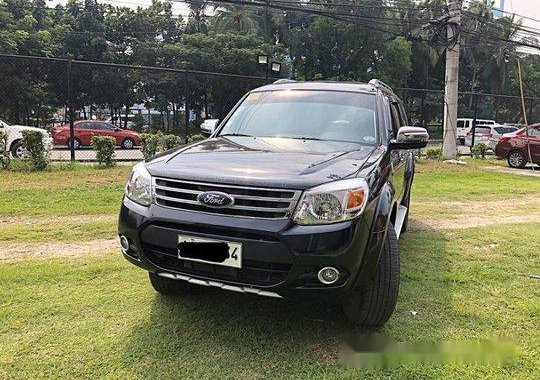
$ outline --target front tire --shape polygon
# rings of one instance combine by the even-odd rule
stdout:
[[[153,272],[149,272],[149,276],[150,282],[154,290],[161,294],[168,296],[176,296],[188,293],[192,291],[193,285],[186,282],[182,280],[176,280],[162,277]]]
[[[527,162],[525,155],[520,151],[519,150],[515,150],[515,151],[510,152],[507,159],[509,166],[513,168],[524,168]]]
[[[122,141],[122,145],[121,145],[123,149],[133,149],[135,144],[134,145],[134,140],[130,138],[127,138]]]
[[[397,238],[394,226],[390,223],[388,229],[384,245],[373,282],[363,289],[358,285],[353,288],[347,298],[343,300],[342,305],[346,316],[354,323],[371,327],[382,327],[388,320],[394,311],[398,296],[400,277],[400,273],[399,252]]]

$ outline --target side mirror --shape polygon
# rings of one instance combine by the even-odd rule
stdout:
[[[398,131],[397,137],[390,142],[390,149],[413,149],[422,148],[426,146],[429,138],[429,135],[426,129],[421,127],[403,126]]]
[[[216,129],[219,123],[219,119],[206,119],[200,126],[201,133],[206,136],[210,136]]]

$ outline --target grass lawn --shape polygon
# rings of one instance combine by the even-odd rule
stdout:
[[[473,343],[486,339],[506,342],[514,351],[510,360],[499,363],[469,365],[420,363],[416,362],[379,369],[344,364],[340,357],[342,342],[361,339],[363,332],[348,323],[338,308],[325,305],[307,305],[203,288],[183,298],[166,298],[153,292],[144,272],[130,265],[113,249],[90,255],[21,259],[0,261],[0,379],[69,378],[156,379],[358,379],[535,379],[540,378],[540,283],[529,275],[540,274],[539,221],[519,219],[539,210],[540,179],[490,172],[475,164],[466,167],[426,162],[417,165],[410,228],[401,241],[402,280],[397,308],[394,315],[380,333],[389,339],[411,346],[443,341]],[[104,170],[86,169],[26,175],[0,172],[0,246],[36,247],[41,244],[114,238],[116,214],[128,168],[122,167]],[[450,221],[470,222],[471,210],[481,213],[484,205],[492,201],[514,203],[516,198],[521,202],[515,207],[505,207],[505,213],[513,218],[506,221],[493,210],[486,211],[486,219],[497,218],[497,223],[455,229]],[[455,202],[465,203],[456,211],[453,206]]]

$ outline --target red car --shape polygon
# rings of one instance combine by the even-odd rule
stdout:
[[[507,159],[509,166],[516,168],[522,168],[529,162],[540,164],[540,122],[514,132],[501,135],[495,149],[496,156],[503,159]]]
[[[98,121],[82,120],[74,123],[74,134],[73,145],[75,149],[77,149],[82,146],[89,146],[93,136],[110,136],[116,138],[116,145],[126,149],[130,149],[141,144],[141,136],[136,132],[119,128],[107,122]],[[52,129],[53,144],[58,145],[70,145],[69,137],[70,135],[69,123]]]

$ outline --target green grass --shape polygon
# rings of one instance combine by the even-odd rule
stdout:
[[[90,256],[0,261],[0,379],[102,379],[171,379],[358,379],[540,379],[539,281],[528,276],[540,271],[540,240],[537,233],[540,223],[501,224],[457,230],[437,230],[424,223],[414,223],[401,241],[402,279],[398,304],[394,315],[380,333],[388,338],[408,345],[446,341],[473,343],[479,340],[510,341],[517,352],[509,363],[472,365],[411,363],[384,369],[358,368],[345,364],[338,358],[342,343],[361,340],[364,332],[346,322],[340,310],[335,306],[289,302],[202,288],[193,294],[176,299],[159,296],[151,289],[145,272],[124,261],[119,252],[104,252]],[[28,245],[60,241],[107,239],[115,235],[118,208],[128,168],[96,169],[84,167],[71,171],[60,169],[44,173],[0,173],[0,215],[9,217],[0,226],[0,246]],[[460,217],[450,203],[436,205],[439,197],[455,201],[511,200],[516,196],[533,201],[539,192],[539,179],[479,170],[490,162],[481,162],[465,167],[422,161],[417,167],[411,217],[418,222],[429,219],[448,220]],[[512,215],[525,215],[539,206],[508,207]]]
[[[339,350],[336,341],[357,336],[361,333],[346,322],[335,307],[292,303],[206,289],[182,298],[172,299],[156,295],[150,287],[144,272],[128,264],[116,253],[78,259],[53,259],[49,261],[29,261],[2,265],[0,272],[0,297],[2,304],[0,315],[0,378],[158,378],[209,379],[216,378],[275,379],[368,378],[537,378],[539,297],[538,283],[527,275],[539,265],[539,241],[523,242],[517,232],[530,231],[539,225],[526,224],[474,229],[447,237],[434,230],[410,231],[401,243],[403,280],[396,313],[382,331],[387,337],[403,342],[433,342],[444,340],[467,342],[490,338],[511,339],[519,352],[512,364],[474,366],[413,364],[382,370],[352,368],[326,357]],[[419,312],[415,317],[410,314],[410,309]]]
[[[123,192],[125,182],[130,168],[126,166],[104,169],[96,169],[90,166],[80,166],[75,171],[58,170],[41,173],[37,172],[27,173],[0,172],[0,215],[7,216],[20,216],[24,215],[41,216],[48,216],[115,213],[118,209]]]
[[[476,160],[470,160],[472,164],[463,166],[434,161],[424,161],[417,163],[413,194],[414,199],[429,201],[438,201],[442,199],[450,201],[484,200],[486,201],[504,198],[521,197],[530,194],[540,193],[540,181],[534,177],[498,173],[493,171],[479,170],[482,166],[489,165],[490,161],[480,163]]]

